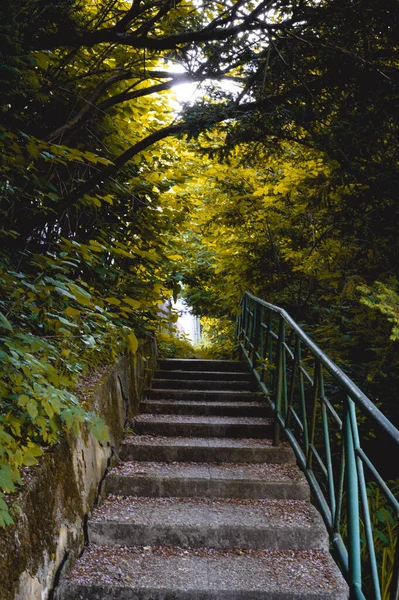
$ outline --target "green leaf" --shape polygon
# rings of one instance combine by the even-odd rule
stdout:
[[[389,546],[390,545],[388,540],[386,536],[380,531],[376,530],[374,534],[377,537],[387,546]]]
[[[63,317],[59,316],[58,317],[59,321],[65,325],[71,327],[78,327],[78,325],[77,324],[70,321],[69,321]]]
[[[32,443],[31,443],[23,450],[25,450],[23,458],[23,464],[26,466],[32,466],[36,464],[37,464],[38,460],[36,459],[43,454],[41,447],[36,444]]]
[[[20,482],[20,477],[14,473],[9,465],[4,464],[0,466],[0,489],[7,493],[15,491],[15,483]]]
[[[12,332],[13,332],[13,328],[11,324],[2,312],[0,312],[0,326]]]
[[[0,527],[3,528],[10,525],[14,524],[14,521],[11,516],[9,512],[9,508],[7,504],[4,499],[3,494],[0,494]]]
[[[30,400],[26,405],[26,410],[33,420],[34,419],[37,417],[38,413],[37,404],[34,400]]]
[[[62,295],[74,300],[76,300],[76,299],[74,295],[68,291],[64,289],[59,287],[55,287],[55,290]]]
[[[85,306],[93,306],[92,300],[91,299],[91,295],[85,290],[76,284],[72,283],[68,283],[68,286],[70,290],[74,295],[75,298],[77,302]]]
[[[89,426],[89,430],[100,443],[106,443],[110,441],[109,434],[109,427],[105,424],[103,420],[95,416],[92,417],[92,422]]]

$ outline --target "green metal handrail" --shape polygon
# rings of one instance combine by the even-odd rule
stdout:
[[[392,449],[392,464],[399,464],[399,431],[341,369],[308,337],[297,323],[282,309],[246,292],[241,302],[241,313],[238,319],[236,332],[239,351],[248,362],[264,394],[275,413],[274,445],[278,445],[283,430],[309,483],[315,500],[326,524],[337,560],[350,586],[352,598],[356,600],[399,600],[399,502],[392,490],[364,449],[371,436],[382,435]],[[373,524],[368,498],[368,487],[372,481],[376,483],[386,500],[396,524],[394,561],[389,573],[385,573],[385,587],[382,586],[381,567],[377,560]],[[367,567],[362,559],[362,552],[367,558]]]

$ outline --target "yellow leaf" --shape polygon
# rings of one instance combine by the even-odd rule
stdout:
[[[181,255],[177,254],[176,255],[172,255],[168,257],[170,259],[168,260],[176,261],[181,260],[184,258]]]
[[[93,205],[97,207],[101,207],[101,201],[96,197],[85,194],[83,197],[84,200],[86,200],[86,202]]]
[[[128,304],[134,308],[138,308],[141,306],[141,302],[138,301],[130,298],[126,298],[126,296],[123,300],[124,302]]]
[[[79,286],[75,284],[71,283],[68,283],[67,285],[74,296],[77,302],[85,306],[91,306],[93,305],[90,294],[85,290]]]
[[[131,352],[134,354],[137,352],[138,346],[138,341],[134,333],[131,333],[128,337],[128,346]]]
[[[80,311],[71,307],[67,307],[62,313],[68,316],[78,316],[81,314]]]
[[[105,301],[113,305],[118,306],[122,303],[121,302],[119,299],[111,297],[107,297],[106,299],[105,297]]]
[[[48,66],[49,62],[49,56],[47,53],[41,52],[39,53],[35,53],[34,58],[37,65],[44,70],[46,70]]]
[[[63,349],[61,352],[61,356],[68,357],[70,353],[70,350],[66,349]]]

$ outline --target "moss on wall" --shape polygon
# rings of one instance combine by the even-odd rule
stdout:
[[[2,532],[0,540],[0,599],[9,600],[14,598],[19,586],[19,575],[26,570],[33,574],[38,572],[42,566],[43,557],[50,561],[56,558],[58,537],[57,532],[59,521],[68,522],[70,516],[83,518],[83,505],[75,475],[70,439],[64,438],[56,447],[46,452],[40,464],[32,470],[30,480],[20,492],[17,502],[21,511],[15,525]]]
[[[45,452],[39,464],[26,472],[24,485],[19,490],[16,501],[21,510],[16,516],[14,525],[0,532],[0,600],[41,600],[49,597],[57,571],[66,558],[68,563],[73,563],[83,548],[84,540],[83,526],[85,517],[90,510],[98,495],[99,486],[103,478],[114,446],[117,449],[123,437],[126,419],[137,412],[143,391],[148,384],[153,370],[156,365],[156,345],[153,341],[142,346],[134,357],[124,357],[95,385],[90,402],[91,409],[104,419],[109,428],[111,444],[100,445],[89,432],[86,426],[82,426],[79,436],[65,435],[57,445]]]

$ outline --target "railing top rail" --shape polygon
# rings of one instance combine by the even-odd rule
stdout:
[[[399,446],[399,431],[389,420],[343,371],[317,346],[288,313],[282,308],[269,303],[255,296],[249,292],[245,292],[244,295],[268,309],[280,315],[284,320],[296,333],[300,339],[304,342],[307,347],[320,362],[333,376],[340,384],[353,401],[370,416],[387,435]]]

